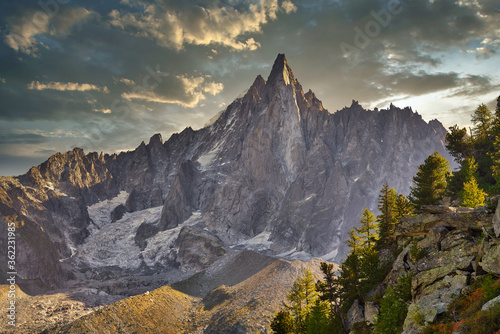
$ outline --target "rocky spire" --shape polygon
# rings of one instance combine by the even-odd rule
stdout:
[[[285,54],[278,54],[273,66],[272,70],[269,76],[267,81],[269,85],[273,85],[278,82],[283,81],[287,85],[295,83],[295,79],[291,70],[287,63],[286,59]]]

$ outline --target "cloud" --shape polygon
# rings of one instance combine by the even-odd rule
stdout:
[[[297,11],[297,7],[289,0],[284,0],[286,1],[283,1],[281,6],[285,13],[288,14],[292,13],[293,12]]]
[[[140,2],[145,10],[138,12],[126,12],[115,9],[110,12],[109,16],[111,25],[129,32],[135,35],[149,38],[155,40],[158,45],[179,50],[183,49],[186,44],[199,45],[221,45],[237,50],[255,50],[262,45],[252,37],[245,37],[250,33],[261,33],[263,25],[277,18],[278,11],[288,14],[297,10],[296,6],[289,0],[283,1],[280,6],[277,0],[243,1],[234,6],[211,3],[212,4],[196,5],[191,3],[165,0],[161,2]],[[132,0],[126,3],[132,5]]]
[[[36,10],[38,11],[29,10],[21,16],[13,16],[6,19],[7,23],[8,31],[4,39],[6,44],[15,50],[29,55],[36,56],[40,43],[35,37],[44,34],[54,36],[59,36],[68,35],[74,26],[88,19],[92,16],[93,12],[81,7],[64,7],[60,10],[55,11],[43,10]]]
[[[115,79],[115,83],[118,82],[124,83],[125,84],[129,86],[134,86],[135,84],[134,80],[129,79],[125,78],[121,78],[119,79]]]
[[[100,91],[104,93],[109,93],[108,87],[104,86],[100,87],[92,84],[84,83],[83,84],[70,82],[65,83],[61,82],[55,82],[41,83],[38,81],[33,81],[27,85],[27,88],[31,90],[45,90],[70,91]]]
[[[112,111],[110,109],[106,108],[107,109],[93,109],[93,111],[102,113],[106,114],[110,114]]]
[[[478,97],[495,91],[496,90],[500,89],[500,84],[494,84],[492,80],[489,76],[467,75],[467,76],[458,80],[456,87],[448,97],[456,97],[460,96],[469,97]]]
[[[182,75],[178,75],[173,78],[164,74],[157,84],[164,83],[155,89],[147,89],[141,86],[137,86],[131,91],[122,93],[122,98],[129,101],[136,100],[141,100],[145,102],[172,104],[178,104],[184,107],[191,108],[197,106],[200,101],[205,99],[207,94],[216,95],[222,91],[224,87],[222,83],[218,83],[211,81],[207,83],[206,79],[207,76],[189,77]],[[176,90],[171,90],[172,87],[176,87]]]

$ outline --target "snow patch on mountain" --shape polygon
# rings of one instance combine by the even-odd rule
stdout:
[[[272,245],[272,241],[269,241],[270,235],[271,237],[271,232],[267,232],[265,231],[249,239],[248,239],[237,244],[231,247],[237,249],[242,249],[256,251],[264,251],[270,249],[271,245]]]
[[[87,208],[89,216],[92,221],[94,225],[90,225],[89,229],[91,233],[107,224],[111,223],[111,217],[110,213],[119,205],[125,203],[129,195],[126,191],[121,191],[117,196],[111,199],[99,202],[92,205]]]
[[[192,226],[202,223],[201,215],[201,211],[196,211],[185,221],[177,227],[160,232],[147,241],[147,247],[141,253],[145,263],[151,267],[156,264],[167,265],[171,258],[178,250],[174,248],[174,244],[180,232],[183,227]]]
[[[162,208],[161,206],[130,213],[125,213],[123,218],[113,223],[103,223],[109,221],[100,216],[93,216],[102,220],[98,221],[103,225],[98,229],[96,228],[83,245],[79,246],[77,253],[76,258],[94,268],[113,266],[117,266],[123,269],[137,269],[142,262],[139,256],[140,252],[140,248],[135,243],[135,238],[138,227],[143,223],[156,223],[160,219]],[[102,214],[106,209],[100,207],[94,207],[95,211]],[[100,210],[95,209],[100,208]]]

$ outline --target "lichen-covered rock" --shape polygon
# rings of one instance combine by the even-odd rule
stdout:
[[[491,308],[500,303],[500,296],[497,296],[489,301],[483,305],[481,309],[484,311],[488,311]]]
[[[441,214],[424,214],[405,217],[396,225],[394,234],[398,237],[419,235],[426,234],[434,227],[443,226],[466,231],[470,229],[481,231],[483,227],[490,228],[492,223],[490,214],[483,212],[474,211],[464,213],[460,212]]]
[[[428,248],[433,246],[437,246],[438,251],[441,247],[440,248],[440,243],[446,235],[450,232],[449,229],[444,226],[437,226],[430,229],[429,232],[426,237],[418,243],[418,246],[422,249]]]
[[[425,319],[422,313],[422,306],[413,303],[409,305],[408,310],[407,316],[405,320],[403,325],[403,329],[402,334],[417,334],[421,332],[424,327]]]
[[[480,263],[481,268],[489,273],[496,275],[500,275],[500,245],[492,242],[486,244],[484,254]]]
[[[461,253],[465,254],[469,254],[474,251],[474,242],[470,234],[462,230],[455,230],[446,235],[446,236],[440,243],[441,247],[440,247],[442,251],[446,251],[458,247]]]

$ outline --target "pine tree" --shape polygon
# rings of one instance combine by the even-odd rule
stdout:
[[[492,121],[491,134],[491,135],[494,140],[498,137],[500,137],[500,96],[498,96],[495,111],[495,115]]]
[[[332,334],[331,322],[328,315],[329,314],[327,304],[326,306],[325,302],[318,299],[312,307],[306,318],[307,325],[305,331],[306,334]]]
[[[283,310],[279,312],[278,312],[273,319],[270,326],[273,331],[273,333],[278,334],[293,334],[295,331],[294,321],[292,317],[290,312],[287,310]]]
[[[404,195],[400,194],[399,194],[395,202],[395,218],[397,222],[402,218],[406,216],[409,216],[413,214],[414,209],[411,203]]]
[[[475,138],[483,138],[487,137],[490,132],[493,120],[493,116],[491,112],[485,104],[481,104],[474,112],[472,116],[471,120],[474,125],[473,134]]]
[[[500,184],[500,95],[497,99],[497,103],[495,111],[495,117],[493,121],[492,130],[492,136],[494,141],[493,146],[493,150],[490,155],[492,159],[492,164],[491,169],[492,175],[495,180],[497,184]]]
[[[342,308],[342,305],[346,303],[344,303],[344,297],[342,293],[342,287],[339,278],[335,276],[334,272],[334,268],[333,264],[322,262],[320,266],[323,273],[324,281],[317,281],[317,290],[320,294],[320,299],[327,301],[330,305],[330,319],[332,323],[337,317],[340,321],[343,329],[345,333],[349,333]]]
[[[449,162],[436,151],[424,160],[424,164],[420,165],[416,174],[413,178],[413,186],[409,188],[411,189],[409,198],[415,209],[419,210],[422,205],[438,205],[443,196],[447,184],[446,180],[450,172]]]
[[[363,211],[360,223],[361,223],[360,228],[356,229],[356,232],[359,233],[359,242],[361,247],[370,249],[375,246],[375,244],[378,238],[376,228],[377,230],[377,225],[375,222],[376,219],[374,214],[367,208],[363,210]]]
[[[376,220],[378,224],[379,242],[380,245],[387,244],[390,240],[390,236],[393,234],[396,222],[395,204],[396,202],[397,194],[394,188],[389,188],[389,184],[385,184],[382,189],[379,196],[378,201],[378,208],[380,212]]]
[[[472,143],[470,139],[467,135],[467,128],[459,128],[457,124],[452,127],[450,127],[445,139],[446,144],[446,148],[448,151],[454,158],[457,163],[460,164],[468,157],[472,155]]]

